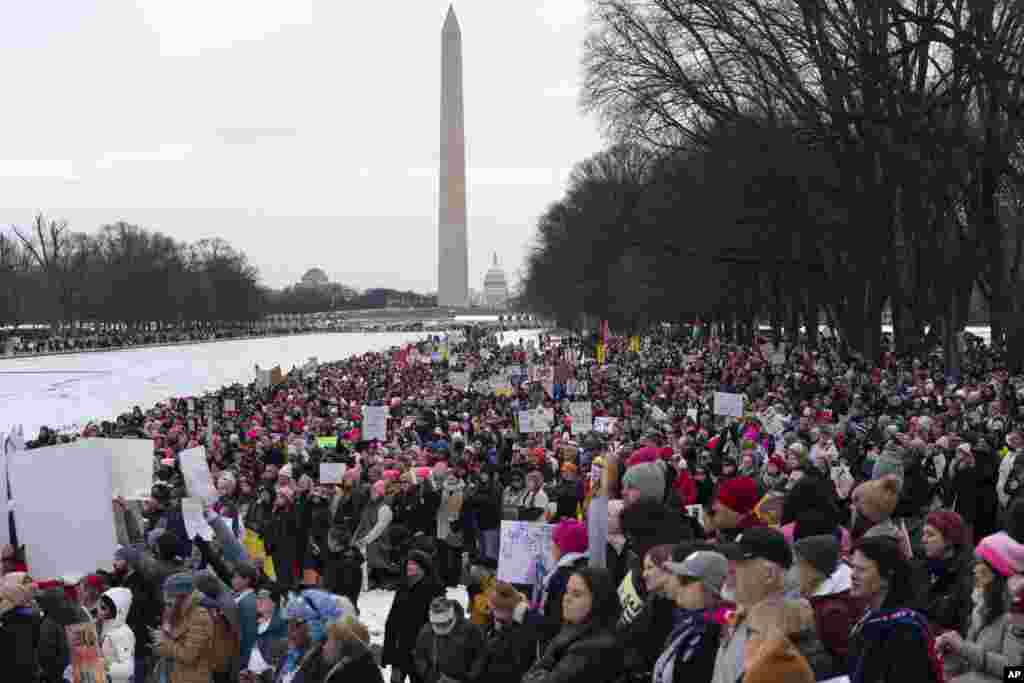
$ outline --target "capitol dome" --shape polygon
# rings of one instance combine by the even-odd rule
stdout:
[[[312,268],[303,275],[300,282],[300,286],[312,288],[318,288],[327,286],[329,283],[329,279],[325,272],[319,268]]]
[[[509,296],[508,286],[506,276],[503,270],[498,265],[497,255],[494,254],[493,266],[487,271],[484,280],[484,298],[487,306],[491,308],[503,308],[506,306]]]

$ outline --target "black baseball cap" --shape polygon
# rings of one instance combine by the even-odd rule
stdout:
[[[740,561],[758,558],[766,559],[786,569],[790,568],[793,562],[792,552],[782,532],[768,527],[756,527],[742,532],[733,543],[723,544],[717,549],[729,559],[735,561]]]

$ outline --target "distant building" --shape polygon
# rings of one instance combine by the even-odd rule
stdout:
[[[484,279],[484,297],[486,306],[490,308],[499,309],[505,308],[508,302],[509,296],[509,290],[505,273],[499,266],[496,252],[493,258],[493,265],[487,272]]]
[[[324,271],[319,268],[312,268],[305,273],[298,284],[299,287],[317,289],[326,287],[330,284],[330,280]]]

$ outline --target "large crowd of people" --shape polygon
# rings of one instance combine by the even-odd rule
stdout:
[[[816,347],[729,344],[694,329],[661,329],[640,339],[609,338],[596,353],[580,340],[547,338],[501,346],[496,336],[473,334],[439,348],[431,341],[294,372],[276,386],[227,387],[216,395],[176,399],[84,430],[80,439],[100,435],[154,440],[155,480],[140,506],[118,498],[128,538],[107,568],[84,577],[33,576],[31,554],[16,544],[4,548],[0,596],[0,658],[11,681],[47,683],[70,679],[73,644],[67,625],[94,622],[109,681],[143,683],[330,683],[390,680],[394,683],[683,683],[997,681],[1024,657],[1024,379],[1008,375],[996,354],[982,344],[967,345],[958,376],[948,376],[941,354],[907,359],[886,352],[876,363],[845,356],[826,339]],[[551,543],[542,574],[525,583],[502,581],[502,522],[549,525]],[[204,444],[218,496],[203,508],[213,539],[188,532],[180,501],[189,494],[178,461],[180,452]],[[362,611],[369,590],[393,593],[381,643],[374,642]],[[368,406],[389,408],[385,438],[366,439]],[[205,406],[231,400],[236,409],[208,426]],[[55,435],[45,429],[28,449],[55,444]],[[341,469],[340,481],[321,481],[321,472]]]

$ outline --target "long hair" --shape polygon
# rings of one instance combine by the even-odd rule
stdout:
[[[621,614],[621,607],[618,596],[617,589],[611,574],[607,569],[585,567],[573,572],[573,576],[578,576],[586,585],[592,596],[592,604],[590,622],[600,627],[613,627],[618,621]]]
[[[1007,578],[990,567],[995,579],[983,590],[983,600],[984,614],[983,627],[991,625],[1007,612]],[[984,560],[977,560],[983,563]]]
[[[860,552],[876,564],[880,575],[889,585],[882,608],[891,609],[906,607],[918,609],[918,593],[913,586],[911,566],[904,556],[899,544],[893,538],[882,536],[874,536],[861,539],[854,547],[854,552]]]

